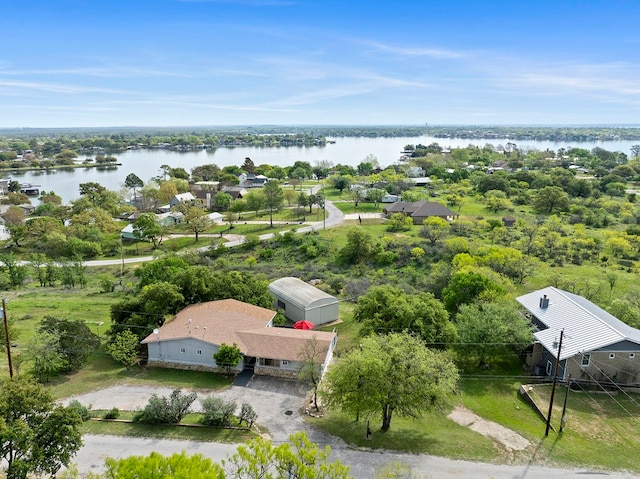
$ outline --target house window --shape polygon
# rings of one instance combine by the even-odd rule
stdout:
[[[582,357],[581,366],[585,367],[590,365],[590,354],[583,354]]]
[[[634,359],[635,357],[635,353],[629,353],[629,359]]]
[[[609,359],[615,359],[615,353],[609,353]]]
[[[277,309],[287,310],[286,309],[286,305],[283,301],[279,300],[277,300]]]
[[[200,349],[199,348],[196,352],[197,355],[202,355],[202,350]]]
[[[186,349],[184,348],[180,348],[180,352],[181,354],[185,354],[186,353]]]
[[[261,366],[280,367],[280,360],[271,359],[267,358],[260,358],[260,364]]]
[[[551,361],[547,361],[546,370],[546,374],[550,376],[552,374],[553,366],[552,362]]]

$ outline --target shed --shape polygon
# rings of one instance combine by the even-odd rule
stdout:
[[[312,322],[316,326],[328,323],[337,320],[339,315],[338,308],[338,300],[334,297],[323,291],[295,277],[284,277],[274,281],[268,285],[270,293],[274,298],[274,307],[283,310],[285,317],[295,322],[303,320]]]

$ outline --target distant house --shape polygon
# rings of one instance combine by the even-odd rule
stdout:
[[[401,200],[399,195],[387,194],[382,198],[381,202],[384,203],[394,203]]]
[[[512,227],[514,226],[516,222],[516,218],[511,216],[503,216],[502,219],[503,226],[508,227]]]
[[[207,216],[210,221],[214,223],[219,223],[223,221],[224,217],[223,215],[217,212],[211,212],[213,213],[209,213]]]
[[[338,300],[334,297],[323,291],[295,277],[284,277],[274,281],[269,284],[269,292],[274,298],[274,307],[283,310],[285,317],[294,322],[305,320],[310,322],[317,326],[337,320],[339,316],[338,305]]]
[[[146,344],[148,349],[148,363],[153,366],[180,369],[210,371],[218,371],[222,368],[212,359],[222,343],[230,345],[236,344],[245,356],[240,364],[233,369],[236,373],[245,369],[254,369],[254,374],[290,378],[295,378],[301,366],[301,356],[306,345],[313,339],[321,351],[323,371],[330,362],[337,340],[336,333],[273,327],[272,322],[277,312],[231,299],[189,305],[143,340],[141,344]]]
[[[171,226],[183,223],[184,219],[184,214],[175,210],[174,212],[169,212],[156,215],[158,223],[159,223],[163,226]]]
[[[400,201],[391,204],[383,209],[383,213],[388,216],[397,213],[401,213],[409,216],[413,219],[413,223],[418,225],[423,223],[424,220],[429,217],[439,217],[449,221],[457,219],[459,215],[453,211],[439,203],[435,202],[430,202],[425,199],[420,201],[411,203]]]
[[[432,180],[428,177],[412,177],[414,178],[409,178],[409,181],[414,184],[414,185],[419,187],[423,186],[427,186],[428,184],[432,183]]]
[[[122,239],[135,240],[139,239],[136,237],[134,232],[135,230],[133,223],[129,223],[131,224],[127,224],[120,232],[120,235]]]
[[[232,197],[233,200],[240,199],[244,198],[248,192],[246,188],[239,186],[226,186],[222,188],[222,191],[228,194]]]
[[[213,201],[216,194],[219,188],[219,181],[202,181],[200,182],[196,182],[192,187],[192,193],[195,197],[207,210],[211,210],[213,206]]]
[[[268,182],[268,178],[263,175],[259,175],[243,173],[239,175],[239,186],[246,188],[253,188],[262,187]]]
[[[191,192],[188,192],[179,194],[173,196],[169,203],[170,208],[174,207],[181,204],[190,204],[195,203],[196,199]]]
[[[559,379],[565,381],[569,379],[582,381],[624,385],[640,385],[640,330],[631,327],[583,297],[552,287],[547,287],[515,298],[525,309],[524,314],[531,322],[535,329],[534,336],[536,341],[527,357],[527,364],[531,371],[538,375],[554,376],[556,358],[559,358],[558,373]],[[563,330],[563,339],[561,349],[559,341]]]

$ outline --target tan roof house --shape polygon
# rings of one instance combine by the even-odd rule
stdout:
[[[309,340],[314,339],[322,354],[324,370],[331,360],[337,340],[337,334],[333,332],[324,332],[273,327],[274,311],[231,299],[189,305],[142,341],[148,348],[148,363],[155,366],[179,369],[214,371],[221,371],[213,358],[222,343],[230,345],[236,344],[245,356],[243,360],[233,371],[238,372],[248,369],[253,369],[255,374],[291,378],[296,377],[301,365],[301,355]]]
[[[414,202],[408,202],[398,201],[387,206],[383,209],[383,213],[389,216],[396,213],[401,213],[410,216],[416,225],[422,224],[425,219],[429,217],[439,217],[449,221],[457,219],[459,215],[453,211],[439,203],[425,200]]]

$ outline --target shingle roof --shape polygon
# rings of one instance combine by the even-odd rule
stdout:
[[[516,298],[516,300],[548,328],[534,333],[535,338],[550,352],[555,355],[561,330],[565,329],[560,360],[582,353],[596,350],[626,340],[636,343],[640,345],[640,330],[632,328],[583,297],[552,287],[548,287]],[[545,308],[541,307],[540,300],[545,294],[550,304]]]
[[[304,310],[319,300],[331,300],[327,302],[338,302],[336,298],[321,290],[295,277],[283,277],[274,281],[269,284],[269,290],[272,295],[276,295],[288,301],[299,308]]]
[[[244,355],[284,360],[299,360],[301,352],[310,338],[315,337],[324,357],[337,333],[267,327],[277,312],[271,310],[255,306],[232,299],[195,304],[188,306],[177,314],[160,328],[157,335],[153,333],[143,340],[142,344],[188,338],[192,338],[215,345],[226,344],[237,344]]]
[[[385,208],[388,213],[403,213],[408,214],[411,216],[424,217],[435,216],[444,217],[459,216],[455,212],[436,202],[430,202],[426,200],[421,200],[419,201],[410,203],[401,201],[396,202]]]
[[[273,327],[259,330],[238,332],[242,342],[247,348],[249,355],[257,357],[264,357],[274,359],[295,361],[301,359],[301,354],[310,339],[315,338],[318,346],[318,351],[323,359],[329,349],[331,342],[335,337],[337,333],[293,329]]]
[[[142,344],[173,339],[181,339],[191,337],[212,344],[219,345],[223,343],[230,344],[237,344],[244,354],[246,350],[238,337],[238,331],[266,328],[275,315],[275,311],[270,310],[231,299],[196,304],[188,306],[177,314],[160,328],[158,335],[152,333],[142,341]]]

